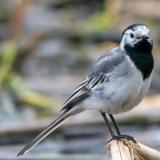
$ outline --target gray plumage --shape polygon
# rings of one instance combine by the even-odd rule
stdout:
[[[133,26],[126,30],[123,34],[122,40],[119,47],[112,49],[108,51],[96,61],[91,70],[89,75],[85,79],[75,90],[65,103],[61,111],[62,112],[58,118],[52,123],[40,134],[22,149],[22,151],[17,155],[22,155],[28,151],[53,131],[68,118],[76,114],[86,110],[94,110],[105,113],[114,114],[127,111],[131,109],[138,104],[143,98],[147,92],[150,85],[152,75],[153,63],[148,70],[143,70],[143,61],[139,60],[135,62],[134,56],[131,56],[129,52],[125,50],[126,45],[131,47],[131,52],[136,50],[135,54],[142,54],[142,50],[137,50],[136,45],[142,42],[144,34],[146,36],[150,35],[147,27],[143,25],[137,25],[136,28]],[[144,53],[148,54],[148,49],[146,52],[144,49],[143,54],[145,57],[145,65],[150,63],[151,60]],[[143,45],[150,45],[150,42],[144,40]],[[135,39],[129,36],[132,31],[135,35]],[[148,72],[146,77],[144,79],[144,71]],[[140,35],[142,38],[141,42],[139,39]],[[136,33],[139,36],[136,40]],[[142,36],[139,33],[143,33]],[[131,29],[134,27],[134,30]]]

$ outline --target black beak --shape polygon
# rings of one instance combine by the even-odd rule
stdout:
[[[150,45],[154,45],[153,44],[151,37],[148,35],[143,35],[142,40],[143,41],[149,43]]]
[[[142,35],[144,36],[142,37],[145,41],[146,40],[150,39],[150,37],[146,35]]]

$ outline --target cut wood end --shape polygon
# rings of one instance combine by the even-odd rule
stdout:
[[[138,142],[136,143],[131,140],[129,140],[125,138],[121,138],[119,139],[110,141],[107,145],[107,148],[110,150],[111,154],[112,160],[160,160],[160,152],[157,151],[153,149]]]

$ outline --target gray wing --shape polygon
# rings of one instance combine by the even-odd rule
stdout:
[[[105,75],[102,73],[98,74],[97,76],[91,77],[88,78],[88,77],[80,84],[72,94],[67,100],[65,103],[63,108],[61,109],[63,110],[70,109],[81,102],[85,99],[90,96],[90,91],[93,87],[99,83],[102,83],[104,80]]]
[[[107,73],[111,72],[111,71],[125,60],[125,56],[124,52],[121,51],[120,48],[114,48],[114,49],[107,51],[104,55],[100,57],[92,68],[91,71],[91,76],[96,76],[96,75],[100,73],[98,72]]]
[[[98,84],[103,83],[104,79],[105,79],[106,73],[108,73],[110,72],[124,60],[124,54],[121,52],[120,52],[119,48],[116,48],[109,51],[105,54],[99,58],[93,66],[89,75],[75,90],[69,98],[68,98],[63,107],[62,110],[69,109],[70,109],[81,102],[85,99],[90,96],[90,92],[92,88],[96,86]]]

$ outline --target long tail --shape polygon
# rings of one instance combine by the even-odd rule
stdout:
[[[17,156],[18,156],[22,155],[26,153],[39,143],[41,141],[52,132],[64,122],[64,119],[65,121],[68,117],[68,111],[65,110],[57,119],[53,122],[43,131],[29,143],[19,152]]]

